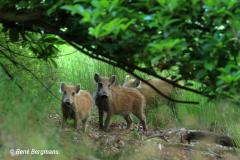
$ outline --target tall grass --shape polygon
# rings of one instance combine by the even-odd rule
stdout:
[[[58,69],[59,75],[58,73],[59,78],[59,82],[62,81],[70,82],[71,83],[76,84],[80,83],[83,89],[87,89],[91,91],[94,91],[95,87],[94,76],[95,73],[99,73],[100,75],[107,76],[116,75],[117,77],[117,81],[119,84],[123,83],[126,73],[123,71],[117,68],[107,64],[106,63],[91,59],[88,57],[83,55],[78,52],[76,52],[76,53],[69,56],[65,56],[60,57],[56,60],[59,65]],[[64,55],[64,53],[74,52],[74,49],[69,47],[62,47],[61,50],[62,54]]]

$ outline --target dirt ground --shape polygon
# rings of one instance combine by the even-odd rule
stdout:
[[[102,131],[98,129],[97,117],[91,119],[88,124],[88,130],[84,133],[77,131],[70,125],[64,129],[64,132],[74,132],[73,143],[81,143],[80,140],[81,134],[85,134],[91,139],[101,146],[101,150],[107,154],[115,155],[120,154],[119,159],[134,159],[141,160],[150,159],[173,160],[240,160],[240,154],[239,149],[223,146],[206,140],[192,141],[190,144],[182,140],[182,134],[187,130],[184,128],[174,128],[162,130],[158,129],[150,128],[149,127],[147,132],[143,132],[141,126],[140,128],[138,124],[134,124],[131,130],[126,130],[126,126],[124,122],[120,123],[112,123],[110,132]],[[56,122],[54,123],[60,127],[61,127],[61,119],[60,115],[56,114],[52,114],[48,117]],[[122,154],[125,150],[129,150],[129,148],[133,150],[131,154]]]

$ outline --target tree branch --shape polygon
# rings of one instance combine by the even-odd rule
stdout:
[[[133,69],[135,69],[139,71],[155,77],[160,79],[178,88],[193,92],[194,93],[204,96],[209,97],[207,98],[211,98],[214,96],[208,95],[198,90],[191,88],[180,85],[174,81],[170,80],[159,75],[155,73],[148,71],[148,70],[135,65],[127,63],[123,61],[117,60],[115,60],[115,57],[111,57],[111,56],[105,54],[103,55],[95,50],[93,50],[90,48],[85,48],[93,53],[92,54],[102,55],[108,59],[109,60],[105,62],[109,64],[110,64],[109,62],[114,60],[115,63],[114,64],[118,63],[119,68],[120,68],[128,72],[132,70]],[[76,43],[77,41],[74,37],[70,37],[64,34],[58,34],[58,36],[59,36],[68,42],[70,41]],[[94,58],[93,56],[92,58]]]
[[[19,66],[24,70],[31,74],[33,78],[39,82],[41,86],[42,86],[55,98],[60,101],[62,100],[56,96],[42,81],[29,69],[24,65],[20,63],[19,63],[4,53],[2,51],[2,53],[4,56],[6,58],[12,63],[16,66]],[[13,50],[12,52],[14,52]]]
[[[5,65],[0,62],[0,64],[2,68],[5,73],[9,78],[10,80],[14,82],[21,91],[24,91],[23,87],[17,82],[14,81],[14,78],[12,74],[11,76],[11,74],[8,70]]]
[[[137,70],[141,72],[145,73],[160,79],[176,87],[199,94],[205,96],[209,98],[211,98],[214,96],[208,95],[198,90],[183,86],[180,85],[175,82],[165,78],[144,68],[142,68],[136,65],[130,64],[122,60],[119,60],[114,57],[105,54],[103,55],[102,52],[98,52],[90,47],[84,47],[88,50],[93,52],[89,54],[88,55],[92,58],[100,60],[112,65],[116,66],[130,73],[131,72],[136,69]],[[58,35],[59,36],[68,42],[73,42],[77,44],[82,41],[79,38],[60,31],[59,28],[58,28],[44,24],[38,23],[35,24],[43,29],[45,33]],[[22,22],[24,26],[24,30],[26,30],[34,32],[40,32],[39,30],[37,31],[32,28],[34,24],[30,24],[24,23],[28,20],[31,20],[31,16],[30,18],[22,18],[17,17],[8,19],[6,17],[8,16],[1,16],[1,9],[0,11],[0,21],[5,22],[6,20],[9,22],[20,20],[20,22]],[[169,97],[165,96],[162,92],[157,91],[158,93],[169,100],[174,100]],[[22,17],[21,16],[25,17],[26,15],[22,13],[18,13],[20,14],[19,16]],[[21,27],[21,25],[19,26],[18,24],[14,23],[12,24],[17,27]],[[99,59],[99,56],[94,55],[101,55],[106,58],[102,58]],[[79,50],[85,54],[87,53],[82,51],[84,50],[82,48],[81,51],[78,47],[78,51]],[[150,85],[148,86],[152,87],[156,91],[156,87],[155,89]],[[17,12],[13,14],[18,15]],[[8,14],[6,13],[2,13],[6,15]],[[197,102],[193,102],[194,105]],[[8,15],[12,14],[14,13],[8,13],[10,14]],[[147,85],[148,84],[145,80],[144,83],[145,81]],[[108,60],[106,60],[107,57]]]
[[[81,52],[90,57],[104,62],[112,65],[119,68],[124,70],[129,73],[133,75],[137,78],[141,80],[148,85],[153,89],[159,94],[170,101],[176,102],[177,103],[194,104],[199,104],[199,102],[191,101],[186,101],[171,99],[173,98],[169,97],[163,93],[150,83],[139,76],[135,74],[135,73],[128,69],[121,66],[117,63],[115,63],[99,57],[100,56],[94,56],[94,55],[89,53],[82,48],[78,46],[78,45],[73,42],[69,41],[66,39],[65,39],[68,43]]]
[[[34,21],[37,21],[43,18],[44,14],[44,12],[40,11],[35,12],[31,11],[21,11],[23,10],[19,11],[13,10],[2,8],[0,8],[0,19],[7,22],[11,22],[15,23],[17,22],[22,23],[26,23]]]

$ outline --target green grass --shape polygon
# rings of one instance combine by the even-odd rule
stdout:
[[[96,73],[100,73],[98,74],[106,76],[116,75],[117,77],[117,83],[122,84],[124,80],[126,73],[123,71],[117,68],[96,60],[91,59],[88,57],[76,52],[75,54],[68,56],[64,56],[57,59],[57,63],[59,64],[58,71],[59,82],[63,82],[62,81],[74,84],[80,84],[84,90],[85,89],[89,90],[93,92],[95,88],[94,74]],[[62,51],[63,55],[65,53],[73,52],[75,50],[74,49],[67,47],[62,47],[61,51]]]
[[[9,148],[25,148],[48,149],[57,149],[61,154],[57,156],[50,156],[49,159],[73,159],[77,157],[84,159],[90,159],[94,157],[101,159],[113,159],[117,157],[111,156],[101,151],[100,146],[83,134],[78,135],[74,132],[63,132],[58,122],[54,122],[49,116],[49,113],[57,113],[61,115],[60,101],[49,94],[44,87],[39,84],[28,72],[16,72],[17,81],[24,87],[24,92],[20,91],[13,82],[9,81],[1,69],[0,74],[1,79],[0,84],[0,95],[1,99],[0,104],[1,108],[0,117],[0,143],[3,147],[0,147],[0,159],[7,159],[9,156]],[[204,129],[208,130],[212,123],[214,132],[228,134],[233,136],[238,144],[240,144],[240,108],[222,100],[212,102],[208,102],[206,98],[200,96],[195,94],[183,91],[176,98],[184,100],[199,101],[200,105],[177,104],[180,123],[173,118],[169,107],[165,105],[156,107],[147,111],[147,120],[149,127],[159,128],[184,127],[194,129]],[[60,83],[65,82],[71,84],[80,84],[82,89],[87,90],[93,93],[95,89],[95,83],[92,76],[96,73],[107,76],[116,75],[119,84],[122,84],[127,73],[119,69],[95,60],[94,60],[77,52],[67,56],[62,56],[57,59],[58,68],[53,68],[44,62],[37,62],[34,60],[28,61],[28,63],[41,80],[47,85],[58,98],[62,98],[59,92]],[[73,52],[75,50],[65,46],[61,48],[61,55]],[[73,143],[74,137],[80,138],[81,143]],[[36,156],[33,158],[46,159],[46,156]],[[116,118],[112,121],[125,121],[121,118]],[[139,137],[135,130],[132,137]],[[22,159],[32,159],[32,157],[28,157],[23,156]],[[94,107],[94,115],[96,115],[96,107]],[[197,83],[194,87],[198,88]]]

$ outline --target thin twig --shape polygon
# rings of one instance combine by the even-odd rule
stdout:
[[[149,136],[143,140],[146,141],[150,139],[155,138],[157,137],[162,139],[166,142],[169,142],[167,139],[165,134],[154,134],[156,135]]]
[[[2,68],[5,73],[9,78],[10,80],[14,82],[21,91],[24,91],[23,87],[17,82],[15,81],[14,80],[13,74],[12,76],[11,74],[5,66],[5,65],[0,62],[0,64]]]
[[[3,52],[1,53],[11,62],[16,66],[19,66],[24,70],[31,74],[33,78],[39,82],[50,94],[58,100],[61,101],[61,99],[56,96],[42,81],[37,77],[39,76],[37,76],[29,69],[24,65],[14,60]]]

